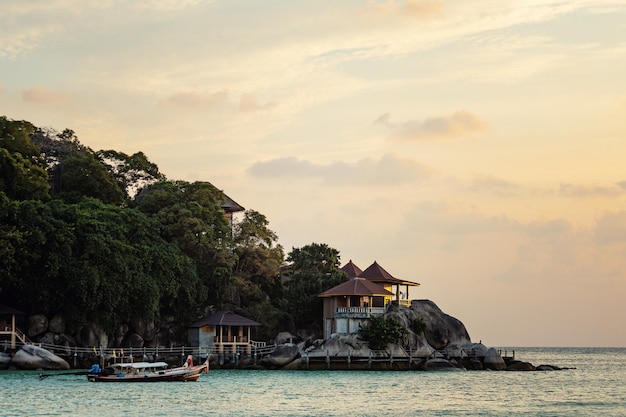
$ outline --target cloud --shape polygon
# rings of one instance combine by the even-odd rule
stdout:
[[[574,198],[591,197],[595,196],[614,197],[626,194],[626,181],[622,181],[617,183],[613,186],[580,185],[567,183],[562,183],[555,192],[562,197]]]
[[[485,175],[480,175],[475,177],[471,184],[470,188],[475,191],[488,192],[500,196],[512,196],[518,193],[521,189],[520,185],[501,179],[489,174]]]
[[[58,104],[68,102],[72,97],[68,94],[54,91],[42,86],[37,86],[29,88],[22,90],[22,100],[25,102],[37,104],[47,105]]]
[[[392,17],[408,18],[422,20],[427,20],[443,16],[444,1],[440,0],[389,0],[376,4],[370,4],[364,9],[362,14],[366,17],[384,19]]]
[[[241,95],[239,103],[239,110],[242,112],[251,112],[267,110],[272,108],[276,106],[276,103],[272,102],[267,103],[263,104],[259,104],[255,96],[251,94],[245,93]]]
[[[411,141],[428,141],[461,138],[470,136],[487,130],[488,126],[481,118],[462,109],[449,116],[443,116],[429,117],[423,120],[413,120],[401,123],[394,123],[390,121],[390,116],[388,113],[380,116],[375,122],[376,125],[384,125],[392,131],[391,137],[397,139]]]
[[[301,178],[322,179],[326,184],[343,185],[357,185],[384,186],[407,183],[418,179],[429,178],[430,170],[426,167],[409,158],[401,158],[392,154],[386,154],[378,160],[367,158],[360,160],[355,163],[336,162],[325,165],[314,163],[294,157],[280,158],[268,161],[257,162],[247,169],[248,174],[260,178]]]
[[[610,244],[619,243],[626,244],[626,211],[621,211],[619,212],[612,212],[606,213],[598,220],[595,232],[595,239],[601,244]]]
[[[228,104],[229,98],[229,90],[222,90],[217,92],[209,94],[203,94],[192,92],[180,92],[172,94],[167,100],[168,103],[179,106],[197,108],[209,108]]]

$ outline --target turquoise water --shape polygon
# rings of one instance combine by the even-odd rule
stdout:
[[[270,371],[212,370],[194,383],[100,384],[87,382],[84,376],[61,375],[39,380],[39,371],[0,371],[0,416],[302,416],[614,416],[626,416],[626,349],[580,348],[515,348],[517,359],[529,361],[535,365],[548,364],[578,369],[553,372],[495,372],[487,371],[433,372],[411,371]]]

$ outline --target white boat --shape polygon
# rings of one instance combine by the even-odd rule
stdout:
[[[107,366],[102,370],[98,364],[92,366],[87,375],[88,381],[95,382],[170,382],[175,381],[180,382],[197,381],[203,371],[208,374],[209,366],[209,358],[202,364],[194,366],[192,356],[189,355],[183,366],[170,368],[166,362],[139,362],[117,363]]]

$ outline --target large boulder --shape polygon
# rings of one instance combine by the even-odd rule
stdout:
[[[27,335],[29,338],[33,338],[46,332],[48,329],[49,324],[48,319],[45,315],[41,314],[36,314],[28,318],[28,328]]]
[[[415,316],[415,319],[424,323],[424,335],[429,345],[438,350],[443,349],[450,344],[456,344],[460,346],[471,343],[470,337],[463,323],[457,319],[445,313],[433,302],[429,300],[413,300],[410,309]]]
[[[33,345],[25,345],[15,353],[11,362],[11,365],[19,369],[32,370],[40,369],[49,370],[66,370],[71,368],[65,360],[46,350]]]
[[[487,351],[483,361],[484,368],[491,370],[502,370],[506,368],[506,364],[498,351],[494,348],[489,348]]]
[[[108,335],[104,329],[96,322],[91,322],[81,330],[81,341],[83,346],[92,347],[98,347],[107,348],[109,344],[109,339]]]
[[[294,344],[285,344],[281,345],[278,345],[274,351],[262,359],[262,363],[267,366],[274,367],[281,367],[291,362],[297,358],[299,354],[299,348]]]
[[[436,359],[431,359],[426,361],[424,365],[424,371],[440,371],[444,370],[449,371],[457,371],[462,369],[456,366],[448,360],[435,358]]]
[[[63,317],[59,315],[56,315],[50,319],[48,327],[48,331],[54,333],[65,333],[66,329],[66,325],[65,321]]]

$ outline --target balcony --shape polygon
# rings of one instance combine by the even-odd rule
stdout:
[[[339,307],[335,308],[334,314],[335,318],[369,318],[372,316],[381,315],[385,313],[386,309],[383,307],[366,307],[357,306],[353,307]]]

